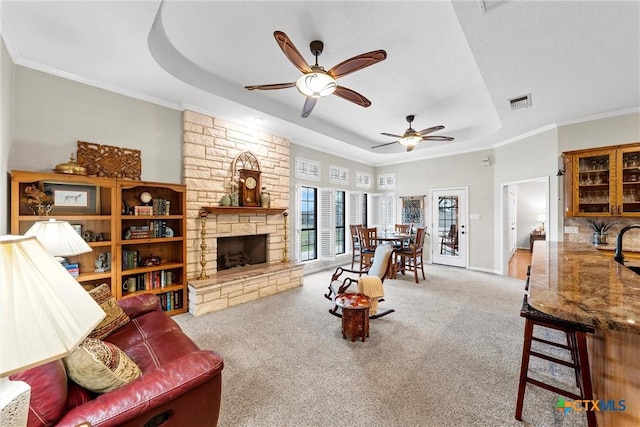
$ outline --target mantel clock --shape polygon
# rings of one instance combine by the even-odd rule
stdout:
[[[261,189],[260,180],[261,171],[244,169],[240,169],[239,172],[240,183],[239,187],[240,193],[240,206],[256,207],[260,207],[260,193]]]

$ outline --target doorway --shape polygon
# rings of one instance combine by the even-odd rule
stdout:
[[[530,264],[531,254],[531,234],[537,234],[540,239],[540,233],[544,234],[547,241],[546,229],[549,229],[547,218],[549,218],[549,177],[541,177],[532,179],[502,184],[502,209],[501,232],[502,236],[501,245],[501,271],[505,276],[514,273],[514,277],[519,277],[522,271]]]
[[[432,245],[432,263],[452,266],[467,267],[467,188],[456,188],[452,189],[434,190],[431,193],[432,219],[432,226],[433,234],[431,239]]]

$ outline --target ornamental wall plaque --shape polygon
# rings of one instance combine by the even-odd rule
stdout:
[[[131,179],[132,180],[141,180],[141,150],[136,150],[106,145],[102,145],[88,142],[78,141],[77,163],[86,168],[88,176]]]

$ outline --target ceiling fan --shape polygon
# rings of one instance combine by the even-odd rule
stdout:
[[[310,45],[311,52],[315,57],[315,65],[308,65],[293,43],[283,31],[274,31],[274,38],[286,56],[303,74],[296,82],[262,85],[244,86],[249,90],[271,90],[295,87],[307,97],[302,110],[301,117],[305,118],[309,116],[319,98],[334,94],[346,100],[366,108],[372,103],[362,95],[346,87],[337,85],[336,79],[369,66],[386,59],[386,53],[383,49],[362,54],[343,61],[327,71],[318,64],[318,57],[323,51],[323,42],[318,40],[312,41]]]
[[[417,144],[422,141],[451,141],[455,138],[446,136],[427,136],[432,133],[444,129],[445,127],[441,125],[428,128],[418,132],[413,129],[411,125],[415,117],[414,115],[409,115],[405,117],[409,125],[409,127],[402,136],[383,132],[382,135],[398,138],[400,139],[398,141],[382,144],[372,147],[373,149],[397,143],[406,146],[408,152],[413,150]]]

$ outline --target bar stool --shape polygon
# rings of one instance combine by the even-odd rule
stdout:
[[[537,310],[528,303],[527,296],[525,294],[520,316],[525,318],[524,340],[520,375],[515,418],[522,422],[522,415],[525,391],[527,383],[529,383],[574,400],[593,400],[592,388],[587,350],[586,333],[593,333],[594,329],[592,326],[560,319]],[[532,378],[528,376],[528,370],[530,357],[537,357],[548,361],[566,366],[574,369],[577,385],[580,391],[579,395]],[[533,336],[534,326],[539,326],[565,332],[567,339],[567,344],[562,344]],[[530,349],[533,341],[569,351],[571,356],[571,362]],[[595,413],[591,411],[586,411],[588,427],[596,427]]]

